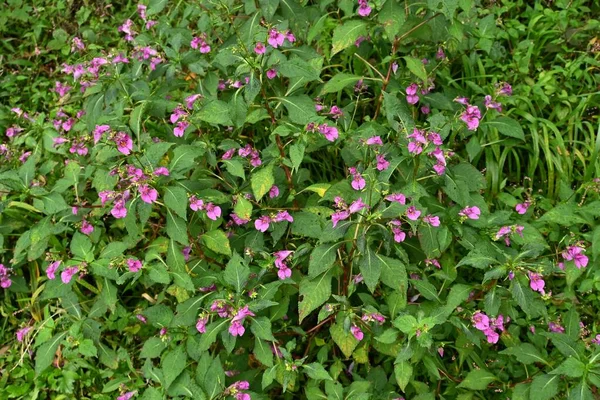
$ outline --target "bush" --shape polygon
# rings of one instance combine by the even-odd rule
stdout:
[[[276,1],[173,3],[151,0],[104,39],[90,44],[76,36],[62,44],[70,50],[45,111],[34,113],[13,103],[2,118],[7,138],[0,148],[0,211],[1,285],[6,293],[1,308],[10,337],[0,387],[11,398],[129,398],[260,399],[401,399],[506,399],[596,398],[600,381],[600,327],[597,322],[600,240],[600,183],[593,172],[576,187],[560,179],[547,198],[537,192],[544,182],[530,179],[526,187],[505,187],[478,170],[481,148],[494,145],[485,162],[489,172],[496,149],[525,148],[532,137],[515,117],[518,93],[503,77],[483,82],[459,81],[456,70],[484,52],[493,62],[506,53],[493,8],[477,7],[470,1],[387,2],[316,2]],[[588,164],[597,172],[596,153]]]

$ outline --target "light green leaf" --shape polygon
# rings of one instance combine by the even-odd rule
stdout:
[[[359,342],[353,335],[350,331],[345,331],[343,325],[339,323],[334,323],[330,329],[331,337],[338,346],[344,355],[349,358],[352,354]]]
[[[338,92],[346,87],[355,83],[362,79],[362,77],[356,75],[345,73],[339,73],[334,76],[327,82],[325,84],[321,92],[321,94],[333,93]]]
[[[427,73],[424,65],[422,61],[416,58],[408,56],[405,56],[404,59],[410,72],[420,79],[420,80],[427,83]]]
[[[491,121],[484,123],[487,126],[495,128],[503,135],[519,139],[524,141],[525,137],[524,132],[520,124],[515,120],[511,118],[507,117],[498,117]]]
[[[569,357],[562,363],[556,368],[549,373],[555,375],[564,375],[573,378],[578,378],[582,376],[586,371],[586,366],[584,363],[573,357]]]
[[[146,14],[149,16],[152,15],[160,13],[166,6],[168,4],[168,0],[150,0],[148,5]]]
[[[378,15],[378,21],[383,26],[388,38],[388,41],[393,41],[395,36],[398,34],[406,19],[405,10],[397,0],[387,0],[383,6],[381,11]]]
[[[255,337],[265,340],[270,341],[276,341],[276,340],[272,333],[271,325],[271,321],[266,317],[258,317],[252,318],[251,327],[250,325],[251,330]]]
[[[364,281],[370,291],[374,292],[377,285],[379,281],[381,274],[382,267],[379,259],[376,254],[368,247],[363,257],[361,257],[359,264],[359,269],[364,279]]]
[[[166,354],[162,360],[161,365],[164,377],[164,383],[165,389],[168,389],[173,382],[181,373],[185,369],[187,360],[187,356],[182,346],[178,346],[173,349]]]
[[[229,126],[234,125],[230,117],[230,110],[229,106],[226,102],[219,100],[214,100],[206,105],[197,113],[198,118],[201,120],[211,124],[215,124]]]
[[[164,201],[165,205],[172,210],[178,215],[185,220],[187,220],[187,214],[186,216],[188,199],[186,190],[181,187],[175,186],[165,187]]]
[[[533,378],[531,385],[530,394],[530,400],[549,400],[553,398],[558,392],[558,386],[560,379],[559,375],[553,375],[545,374],[543,375],[539,375]]]
[[[434,285],[426,281],[422,280],[411,280],[411,284],[417,288],[417,289],[426,299],[442,303],[438,296],[436,289]]]
[[[234,213],[239,217],[247,220],[251,219],[251,215],[252,213],[253,207],[252,203],[242,196],[238,196],[236,203],[234,207]]]
[[[213,230],[202,235],[201,237],[202,241],[207,248],[217,253],[222,254],[229,256],[231,255],[231,249],[228,237],[226,235],[223,231],[219,230]]]
[[[271,188],[275,182],[274,178],[273,169],[274,168],[273,164],[268,164],[268,165],[260,169],[252,174],[251,179],[251,185],[256,201],[260,201],[260,200]]]
[[[285,61],[280,64],[278,70],[282,76],[289,78],[303,78],[308,82],[318,80],[320,80],[320,71],[316,69],[310,64],[298,57],[294,57],[288,61]]]
[[[278,97],[274,99],[283,104],[287,109],[290,121],[296,124],[305,125],[317,116],[316,114],[314,102],[306,95],[295,96],[282,98]]]
[[[520,345],[511,347],[504,350],[499,353],[503,354],[507,354],[515,356],[518,361],[525,364],[529,364],[541,362],[541,363],[548,364],[548,363],[543,357],[539,350],[536,347],[529,343],[521,343]]]
[[[457,387],[474,390],[485,390],[491,382],[498,380],[496,376],[488,371],[483,369],[475,369],[470,371],[465,378]]]
[[[367,22],[360,20],[349,20],[341,25],[339,25],[334,29],[332,41],[332,49],[331,56],[353,45],[358,38],[358,37],[367,35]]]
[[[187,225],[185,221],[181,218],[173,213],[169,208],[168,208],[166,218],[167,222],[166,227],[167,235],[172,239],[182,244],[187,245],[189,244],[189,241],[187,231]]]
[[[309,278],[313,278],[317,276],[330,269],[331,265],[335,262],[337,249],[339,246],[338,242],[334,244],[324,244],[317,247],[313,250],[310,256],[309,261],[309,267],[308,274]]]
[[[413,369],[410,363],[406,361],[402,361],[394,365],[394,374],[398,385],[404,393],[406,387],[410,381],[413,373]]]
[[[309,377],[315,380],[333,380],[331,376],[320,363],[315,362],[309,364],[303,365],[303,369]]]
[[[57,334],[40,346],[36,352],[35,370],[36,376],[39,376],[45,369],[51,365],[58,347],[63,339],[69,332],[63,332]]]

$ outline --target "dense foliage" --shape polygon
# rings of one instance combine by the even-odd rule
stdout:
[[[508,2],[501,4],[476,0],[372,1],[223,0],[198,2],[157,0],[116,9],[100,3],[70,4],[59,2],[30,6],[14,0],[0,14],[0,30],[7,56],[2,72],[0,119],[0,272],[2,327],[0,398],[31,399],[349,399],[592,399],[600,397],[600,301],[600,186],[599,73],[598,8],[592,1]]]

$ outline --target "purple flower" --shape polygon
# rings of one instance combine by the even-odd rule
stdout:
[[[277,70],[273,68],[272,68],[268,70],[267,69],[266,74],[267,78],[271,80],[272,79],[274,79],[277,75]]]
[[[178,105],[173,111],[171,115],[170,116],[170,121],[173,125],[174,124],[179,121],[180,118],[186,116],[187,112],[185,111],[181,105]],[[192,107],[187,107],[190,108]]]
[[[278,197],[280,193],[279,188],[275,185],[273,185],[269,191],[269,197],[272,198]]]
[[[359,4],[358,13],[361,17],[365,17],[369,16],[372,10],[368,5],[368,4],[366,0],[359,0]]]
[[[18,342],[23,342],[23,341],[25,337],[32,328],[32,327],[27,326],[18,330],[17,329],[16,336]]]
[[[354,175],[353,174],[351,185],[353,189],[358,191],[364,189],[366,185],[366,182],[362,175],[358,173]]]
[[[63,283],[68,284],[71,280],[74,275],[78,273],[80,267],[74,266],[73,267],[69,267],[64,270],[61,274],[61,279]]]
[[[273,219],[273,222],[278,222],[287,221],[291,223],[294,221],[293,217],[290,215],[288,211],[279,211]]]
[[[467,206],[459,212],[459,216],[464,217],[475,220],[479,219],[481,212],[479,208],[475,206],[471,207]]]
[[[141,314],[137,314],[136,317],[138,320],[145,324],[147,323],[147,321],[145,317]]]
[[[278,251],[274,253],[275,259],[275,266],[278,268],[283,268],[288,266],[284,263],[284,262],[287,257],[293,253],[293,251],[287,250],[281,250],[283,251]]]
[[[569,261],[573,260],[575,265],[579,269],[583,268],[581,267],[586,267],[589,261],[588,257],[581,253],[586,251],[585,249],[579,246],[569,246],[566,250],[562,252],[562,255],[565,260]]]
[[[389,161],[387,161],[383,155],[379,154],[376,157],[377,162],[376,169],[380,171],[386,170],[389,166],[390,165]]]
[[[264,232],[268,230],[271,221],[270,217],[265,215],[258,218],[255,222],[255,228],[259,231]]]
[[[530,202],[526,201],[524,203],[520,203],[515,206],[515,209],[518,214],[522,214],[521,215],[526,213],[530,205]]]
[[[468,130],[475,130],[478,128],[481,117],[481,113],[478,107],[471,105],[467,105],[466,109],[461,115],[461,120],[467,124]]]
[[[350,212],[347,210],[342,210],[336,212],[332,214],[332,220],[334,229],[339,221],[344,220],[350,217]]]
[[[401,230],[400,227],[403,223],[399,220],[392,220],[391,222],[390,220],[391,229],[394,236],[394,241],[398,243],[402,242],[404,241],[406,237],[406,233]]]
[[[62,84],[61,82],[57,81],[56,80],[54,91],[59,94],[59,95],[61,98],[65,96],[72,88],[66,84]]]
[[[421,214],[421,211],[417,210],[415,206],[411,206],[406,210],[406,214],[409,219],[414,221],[418,219]]]
[[[134,32],[132,28],[133,26],[133,21],[129,19],[127,19],[118,29],[119,32],[122,32],[126,34],[125,39],[127,41],[132,41],[136,32]]]
[[[221,215],[221,207],[217,206],[212,203],[208,203],[207,205],[206,203],[205,209],[207,213],[207,217],[212,220],[217,220]]]
[[[256,43],[254,50],[256,54],[261,55],[265,53],[266,52],[266,48],[263,43],[259,42]]]
[[[272,28],[269,32],[268,42],[272,47],[276,48],[284,44],[285,37],[282,33]]]
[[[360,341],[364,338],[364,334],[360,328],[356,325],[352,325],[351,330],[350,328],[352,335],[359,341]]]
[[[132,258],[128,258],[126,262],[128,266],[129,271],[134,273],[139,271],[142,267],[142,265],[141,261]]]
[[[563,327],[558,323],[553,322],[549,322],[548,327],[551,332],[558,333],[563,333],[565,332],[565,328]]]
[[[413,105],[417,103],[419,100],[419,96],[416,94],[418,90],[418,85],[415,83],[411,83],[406,89],[406,99],[408,103]]]
[[[199,318],[196,325],[196,328],[199,333],[205,333],[206,331],[206,325],[208,321],[208,317],[202,317],[204,318]]]
[[[498,95],[511,96],[512,94],[512,89],[511,85],[505,82],[503,82],[499,87],[499,88],[497,91]]]
[[[495,109],[499,112],[503,111],[502,110],[502,107],[500,103],[493,100],[491,96],[490,95],[486,95],[484,99],[484,106],[488,109]]]
[[[421,108],[421,112],[426,115],[430,113],[430,111],[431,111],[429,106],[427,105],[423,105]]]
[[[386,200],[393,202],[397,202],[403,205],[406,204],[406,196],[401,193],[393,193],[386,196],[385,199]]]
[[[193,94],[195,95],[191,95],[185,98],[186,106],[189,110],[193,109],[193,106],[196,100],[203,97],[201,94]]]
[[[55,279],[55,274],[57,270],[62,262],[63,261],[59,260],[51,263],[46,270],[46,274],[48,278],[52,280]]]
[[[349,205],[348,211],[351,213],[349,214],[353,214],[367,207],[367,206],[362,200],[362,198],[360,198]]]
[[[82,225],[80,229],[81,233],[82,233],[86,235],[90,235],[94,230],[94,229],[93,225],[88,222],[88,221],[84,219],[82,222]]]
[[[125,155],[129,155],[131,152],[133,148],[133,142],[130,136],[124,132],[118,132],[114,137],[113,139],[117,146],[118,151]]]
[[[380,136],[374,136],[367,139],[365,143],[368,145],[384,145]]]
[[[485,314],[480,312],[476,312],[472,317],[472,321],[475,327],[479,330],[484,331],[489,328],[489,317]]]
[[[442,48],[440,47],[439,47],[436,53],[436,59],[441,60],[445,58],[446,56]]]
[[[204,210],[204,204],[203,200],[199,199],[194,195],[191,195],[189,199],[190,203],[190,208],[194,211]]]
[[[122,200],[117,200],[119,201],[115,201],[115,202],[112,209],[111,210],[111,214],[112,214],[114,218],[120,219],[121,218],[125,218],[127,215],[127,210],[125,206],[125,202]]]
[[[483,331],[483,332],[486,336],[488,343],[493,344],[497,343],[499,339],[499,334],[495,331],[492,329],[490,328]]]
[[[153,173],[156,176],[169,176],[169,170],[165,167],[159,167],[155,169]]]
[[[117,397],[117,400],[130,400],[135,394],[136,396],[136,391],[129,391],[131,392],[127,392]]]
[[[96,125],[96,126],[93,132],[94,142],[94,144],[97,144],[100,140],[103,134],[110,130],[110,126],[108,125]]]
[[[318,129],[320,133],[324,135],[327,140],[331,142],[335,141],[338,137],[339,135],[337,127],[329,126],[325,123],[320,125],[319,125]]]
[[[181,137],[184,135],[185,131],[190,124],[186,121],[179,121],[173,131],[175,137]]]
[[[158,198],[158,194],[157,190],[150,186],[145,184],[138,186],[138,190],[140,194],[142,200],[146,203],[150,204],[154,203],[157,199]]]
[[[434,227],[439,227],[440,223],[439,217],[437,216],[428,215],[424,217],[423,218],[423,222],[429,224]]]
[[[544,294],[544,289],[545,283],[541,275],[540,275],[536,273],[529,272],[530,286],[532,290],[537,291],[543,294]]]

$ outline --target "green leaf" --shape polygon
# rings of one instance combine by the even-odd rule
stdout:
[[[452,313],[455,309],[468,299],[469,295],[472,291],[472,287],[468,285],[462,284],[454,284],[451,288],[446,300],[446,306],[448,314]]]
[[[90,240],[86,235],[76,232],[73,236],[73,238],[70,244],[70,249],[72,254],[80,258],[89,262],[93,261],[93,255],[92,248],[93,246]]]
[[[311,280],[307,277],[301,281],[299,291],[302,298],[299,302],[299,321],[301,322],[314,310],[326,302],[331,297],[331,281],[332,277],[330,273],[327,272]]]
[[[158,337],[152,337],[146,341],[143,346],[140,353],[140,358],[154,358],[159,357],[163,350],[167,348],[167,343]]]
[[[247,281],[250,274],[250,270],[248,266],[246,266],[243,259],[235,252],[234,252],[232,257],[229,262],[228,262],[223,275],[225,282],[232,286],[236,289],[237,293],[241,293]]]
[[[441,255],[439,243],[437,237],[439,229],[428,224],[421,224],[418,230],[419,234],[418,236],[421,247],[427,258],[436,258]]]
[[[166,219],[167,220],[166,229],[167,235],[172,239],[182,244],[187,245],[189,244],[189,241],[187,231],[187,224],[183,219],[178,216],[174,215],[172,211],[169,209],[167,210]]]
[[[309,259],[309,265],[308,274],[309,278],[313,278],[329,270],[332,264],[335,262],[337,254],[337,249],[339,246],[339,242],[334,244],[323,244],[315,248],[312,252]]]
[[[278,70],[282,76],[289,78],[304,78],[308,82],[318,80],[320,80],[320,71],[316,69],[310,64],[298,57],[294,57],[288,61],[285,61],[280,64]]]
[[[354,84],[364,77],[346,73],[339,73],[334,76],[326,83],[321,91],[321,94],[334,93],[338,92],[348,86]]]
[[[331,56],[353,45],[360,36],[367,36],[367,22],[360,20],[349,20],[344,23],[336,27],[333,32]]]
[[[255,337],[265,340],[270,341],[276,341],[276,340],[272,333],[271,325],[271,321],[266,317],[259,317],[255,318],[252,318],[251,327],[250,325],[251,330]]]
[[[306,374],[312,379],[320,381],[321,380],[334,380],[331,376],[326,370],[320,363],[315,362],[308,364],[302,366]]]
[[[565,328],[565,334],[572,339],[575,340],[579,339],[581,329],[580,324],[580,317],[575,307],[572,307],[564,316],[563,320]]]
[[[382,267],[380,261],[376,254],[368,247],[363,257],[361,257],[359,264],[359,269],[369,290],[373,293],[379,281],[381,274]]]
[[[147,103],[143,102],[138,104],[130,114],[129,125],[133,133],[138,137],[139,137],[141,129],[141,125],[144,109]]]
[[[303,160],[305,151],[305,145],[301,143],[290,145],[289,156],[292,163],[293,169],[297,171],[301,164]]]
[[[542,375],[539,375],[533,378],[530,391],[530,400],[549,400],[553,398],[558,393],[558,389],[560,378],[558,375],[553,375],[546,374]]]
[[[229,106],[226,102],[219,100],[214,100],[207,104],[196,114],[199,119],[208,123],[213,124],[228,126],[234,125],[230,117],[230,110]]]
[[[198,352],[204,352],[208,350],[216,340],[218,334],[225,328],[229,321],[230,320],[220,320],[207,325],[205,333],[201,334],[200,339],[198,345]]]
[[[301,95],[297,96],[287,97],[283,98],[277,97],[275,99],[283,104],[287,109],[290,121],[296,124],[305,125],[316,117],[315,105],[311,98],[306,95]]]
[[[268,165],[260,169],[252,174],[251,179],[251,185],[256,201],[260,201],[263,196],[268,193],[271,188],[275,183],[273,170],[275,165],[269,163]]]
[[[110,242],[102,251],[100,255],[100,259],[112,259],[122,255],[128,247],[125,243],[118,241]]]
[[[238,196],[236,203],[234,207],[234,213],[239,217],[247,220],[251,219],[252,212],[253,208],[252,203],[242,196]]]
[[[420,80],[427,83],[427,72],[423,63],[420,59],[408,56],[405,56],[404,59],[410,72],[420,79]]]
[[[111,369],[117,369],[119,364],[119,358],[116,352],[112,349],[107,346],[100,343],[98,344],[99,354],[99,359],[101,363]]]
[[[45,369],[51,365],[54,359],[55,354],[62,340],[69,332],[63,332],[58,334],[57,334],[47,341],[40,346],[36,352],[35,369],[36,376],[39,376]]]
[[[408,286],[408,279],[405,265],[400,260],[394,259],[378,254],[375,255],[379,259],[381,266],[381,279],[382,283],[397,291],[406,293]]]
[[[185,369],[187,360],[187,355],[185,351],[182,346],[178,346],[173,349],[166,354],[162,360],[161,365],[164,377],[164,386],[167,390],[173,382],[181,373]]]
[[[57,193],[51,193],[41,198],[43,206],[43,212],[48,215],[52,215],[60,212],[65,210],[69,208],[69,206],[61,195]]]
[[[427,5],[430,10],[434,12],[441,12],[448,20],[452,20],[459,3],[458,0],[427,0]]]
[[[272,349],[271,345],[267,342],[256,337],[255,338],[255,344],[253,352],[257,359],[264,365],[268,367],[273,366],[273,356]]]
[[[555,375],[564,375],[573,378],[578,378],[584,375],[586,371],[586,366],[584,363],[573,357],[569,357],[562,363],[556,368],[549,373]]]
[[[142,398],[141,396],[141,400],[164,400],[164,397],[159,390],[153,387],[148,387],[144,392]]]
[[[217,253],[222,254],[229,256],[231,255],[231,249],[228,237],[226,235],[223,231],[219,230],[213,230],[202,235],[201,237],[202,241],[207,248]]]
[[[569,391],[569,395],[568,400],[592,400],[596,399],[589,387],[586,383],[582,381],[575,387]]]
[[[523,129],[517,121],[511,118],[507,117],[498,117],[491,121],[484,123],[484,125],[495,128],[503,135],[519,139],[524,141],[525,137]]]
[[[322,228],[322,223],[323,219],[317,215],[311,212],[301,211],[303,212],[294,213],[293,217],[295,222],[291,225],[291,231],[293,235],[302,236],[318,239],[321,239],[323,231]]]
[[[344,355],[349,358],[352,354],[359,342],[353,335],[350,331],[345,331],[343,325],[339,323],[334,323],[330,329],[331,337],[338,346]]]
[[[410,381],[413,373],[413,368],[409,362],[405,361],[402,361],[394,365],[394,374],[398,385],[403,393],[406,387]]]
[[[224,163],[227,170],[231,175],[242,178],[244,181],[245,179],[245,173],[243,164],[238,160],[222,160],[223,164]]]
[[[90,339],[85,339],[80,342],[78,346],[78,350],[80,354],[86,357],[97,357],[97,349],[92,340]]]
[[[168,4],[168,0],[150,0],[148,4],[147,11],[146,13],[148,16],[160,13],[166,6]]]
[[[192,167],[196,165],[195,159],[203,155],[205,151],[202,147],[195,145],[180,145],[174,149],[172,158],[169,166],[169,170],[172,174],[176,172],[184,172],[189,171]]]
[[[464,388],[474,390],[485,390],[491,382],[498,380],[496,376],[488,371],[483,369],[474,369],[468,373],[464,380],[457,386],[460,388]]]
[[[541,363],[548,364],[540,352],[536,347],[529,343],[523,343],[519,345],[511,347],[500,352],[502,354],[507,354],[515,356],[518,361],[525,364],[529,364],[541,362]]]
[[[187,220],[187,205],[188,201],[187,194],[186,190],[181,187],[175,186],[165,187],[164,201],[165,205],[179,216],[185,220]]]
[[[412,285],[416,287],[416,288],[426,299],[439,302],[441,303],[441,301],[437,294],[437,291],[434,285],[426,281],[422,280],[411,280],[410,281]]]
[[[387,0],[383,6],[380,13],[378,15],[378,21],[383,27],[388,37],[388,41],[393,41],[394,37],[398,34],[406,19],[406,15],[404,9],[397,0]]]

